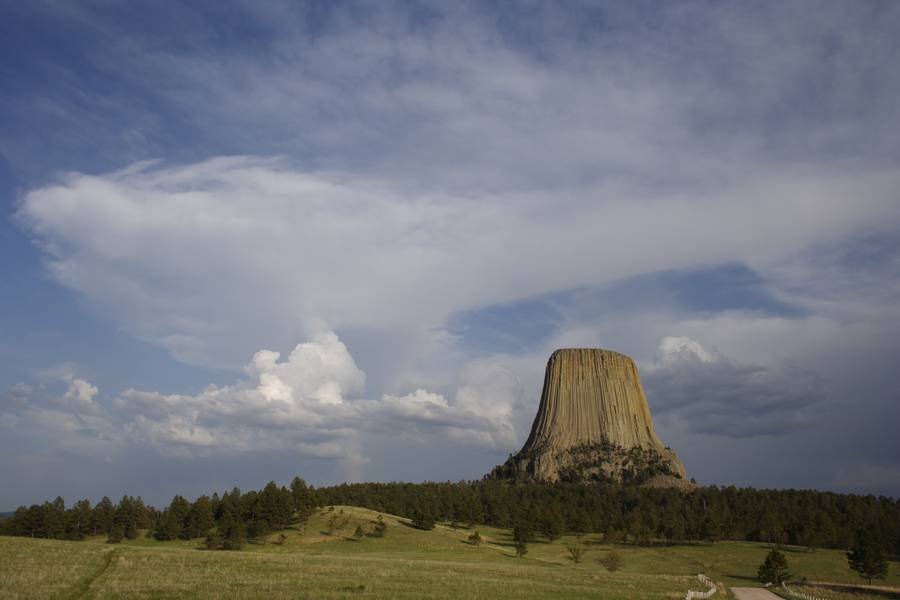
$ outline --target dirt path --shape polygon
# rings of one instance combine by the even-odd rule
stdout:
[[[765,589],[761,588],[744,588],[736,587],[731,589],[737,600],[781,600],[781,598]]]

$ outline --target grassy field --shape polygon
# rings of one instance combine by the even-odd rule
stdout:
[[[610,574],[598,561],[612,548],[595,536],[567,537],[552,543],[532,543],[525,558],[516,558],[508,530],[477,528],[485,542],[478,548],[465,542],[471,531],[439,525],[428,533],[407,527],[405,520],[385,515],[388,528],[385,538],[352,539],[357,524],[370,531],[378,513],[353,507],[336,507],[333,512],[323,511],[313,516],[305,527],[287,530],[283,544],[274,543],[279,534],[272,534],[267,543],[247,544],[242,552],[201,551],[201,540],[160,543],[143,537],[117,545],[107,545],[101,537],[83,543],[0,537],[0,598],[450,598],[520,599],[539,598],[600,598],[617,599],[682,598],[686,589],[702,589],[694,576],[701,571],[720,583],[721,597],[727,597],[727,585],[755,585],[755,571],[769,549],[764,545],[732,542],[651,548],[615,547],[623,561],[621,569]],[[859,583],[841,552],[820,550],[815,553],[786,549],[793,575],[814,580]],[[566,545],[581,544],[586,549],[580,565],[569,560]],[[327,535],[327,519],[336,513],[346,521],[344,528]],[[893,563],[885,585],[900,586],[900,565]],[[856,600],[877,596],[855,595]]]

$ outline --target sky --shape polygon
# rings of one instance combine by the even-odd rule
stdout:
[[[900,495],[900,68],[900,4],[891,1],[817,2],[273,2],[0,2],[0,481],[0,511],[62,495],[68,501],[137,494],[152,503],[301,476],[310,482],[476,480],[523,444],[537,408],[546,360],[555,348],[581,346],[615,349],[637,360],[658,432],[699,483]]]

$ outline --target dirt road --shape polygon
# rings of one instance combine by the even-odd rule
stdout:
[[[781,600],[781,598],[765,589],[761,588],[744,588],[736,587],[731,589],[734,593],[737,600]]]

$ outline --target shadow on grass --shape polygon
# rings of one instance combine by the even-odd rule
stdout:
[[[725,577],[737,580],[752,582],[756,583],[760,583],[758,578],[750,576],[744,575],[729,574],[725,576]]]

